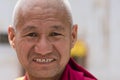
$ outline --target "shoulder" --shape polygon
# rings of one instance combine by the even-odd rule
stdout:
[[[80,76],[84,78],[84,80],[97,80],[96,77],[95,77],[89,72],[85,69],[79,65],[71,58],[68,64],[69,64],[71,69],[72,73],[74,73],[76,77],[78,78],[79,75],[80,78]],[[76,75],[78,75],[77,77]]]

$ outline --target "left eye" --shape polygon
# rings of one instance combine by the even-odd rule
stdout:
[[[63,35],[61,33],[53,32],[49,35],[52,36],[56,36]]]
[[[36,37],[38,35],[35,33],[30,33],[26,36],[32,37]]]

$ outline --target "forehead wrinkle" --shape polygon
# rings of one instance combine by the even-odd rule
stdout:
[[[60,1],[52,0],[54,1],[52,4],[51,0],[49,1],[50,0],[46,0],[46,2],[44,2],[44,1],[39,3],[35,3],[29,7],[29,5],[27,6],[28,5],[24,6],[27,8],[23,8],[22,11],[23,16],[25,17],[29,16],[27,17],[31,17],[32,14],[35,15],[36,15],[37,13],[38,17],[43,18],[45,18],[43,17],[47,15],[48,17],[52,15],[54,17],[58,16],[59,18],[59,16],[62,17],[64,16],[65,17],[67,13],[66,14],[65,5],[64,6],[62,1],[61,3],[61,0]],[[32,13],[31,15],[27,15],[30,13]]]
[[[51,27],[53,30],[62,31],[66,30],[65,29],[65,27],[63,27],[60,25],[55,25]]]
[[[36,30],[36,27],[34,26],[28,26],[22,29],[24,30],[20,30],[23,32],[26,32],[34,30]]]
[[[22,29],[24,30],[21,31],[25,32],[34,30],[38,30],[39,27],[32,26],[28,26]],[[63,31],[66,29],[60,25],[55,25],[50,27],[52,30]],[[46,29],[45,28],[45,30],[46,30]]]
[[[57,11],[56,11],[51,8],[46,9],[42,10],[38,9],[34,9],[30,11],[24,15],[24,19],[28,18],[35,19],[43,20],[46,19],[53,18],[57,17]],[[36,10],[39,10],[39,12],[36,12]],[[36,16],[31,16],[34,15]],[[40,12],[41,11],[43,12]]]

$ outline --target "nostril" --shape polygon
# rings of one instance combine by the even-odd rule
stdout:
[[[44,47],[46,46],[42,47],[43,46],[39,47],[41,46],[35,46],[34,49],[36,50],[33,50],[37,53],[42,54],[40,55],[45,55],[52,52],[52,46],[50,46]]]

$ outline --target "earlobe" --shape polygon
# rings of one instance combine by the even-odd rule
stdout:
[[[74,45],[77,40],[77,31],[78,27],[76,23],[74,26],[73,24],[72,33],[72,47],[74,47]]]
[[[8,29],[8,39],[10,44],[14,49],[15,45],[13,44],[15,43],[14,39],[15,41],[15,32],[13,27],[11,26],[9,26]]]

